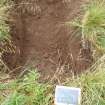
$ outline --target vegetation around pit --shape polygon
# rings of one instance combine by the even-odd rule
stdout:
[[[71,23],[75,26],[79,27],[81,31],[81,37],[83,41],[83,44],[86,44],[84,43],[87,39],[91,44],[92,42],[92,50],[96,49],[96,52],[100,52],[101,50],[102,57],[98,59],[94,65],[90,68],[90,70],[85,73],[75,76],[73,75],[70,79],[69,77],[65,83],[62,83],[67,86],[78,87],[82,89],[81,105],[105,105],[105,58],[105,51],[104,53],[105,47],[105,0],[93,0],[95,1],[90,1],[90,3],[86,6],[85,7],[85,12],[83,17],[82,20],[81,20]],[[30,69],[28,74],[21,78],[10,80],[7,82],[0,82],[0,105],[53,105],[53,99],[54,95],[53,89],[54,91],[54,85],[47,83],[46,84],[38,82],[39,76],[39,75],[35,70],[31,69]],[[10,1],[8,0],[0,0],[0,46],[6,42],[9,42],[6,40],[10,40],[9,31],[9,27],[7,23],[6,22],[8,19],[8,3],[10,6]],[[4,50],[1,50],[4,47],[0,47],[0,53],[2,54]],[[0,59],[1,61],[1,57]]]
[[[50,101],[51,103],[52,94],[50,93],[52,93],[50,90],[51,87],[47,85],[49,84],[44,84],[38,83],[39,74],[36,72],[30,69],[31,71],[21,79],[17,79],[12,81],[8,83],[6,83],[0,84],[0,91],[5,91],[6,92],[8,93],[5,93],[5,96],[0,92],[1,93],[0,96],[0,101],[1,105],[44,105],[42,104],[47,105],[51,104]],[[9,94],[8,92],[9,90]]]
[[[83,43],[83,48],[87,48],[88,44],[87,42],[88,40],[90,44],[91,42],[91,48],[92,50],[96,50],[96,52],[98,52],[102,54],[104,54],[105,48],[105,0],[90,0],[90,2],[86,5],[84,5],[84,15],[83,15],[81,20],[77,19],[74,21],[69,23],[72,23],[72,25],[77,27],[80,28],[81,32],[81,39]]]

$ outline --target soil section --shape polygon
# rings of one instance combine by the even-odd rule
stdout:
[[[68,25],[65,25],[65,22],[71,21],[76,18],[76,17],[81,16],[81,6],[87,1],[85,0],[15,0],[16,4],[15,9],[13,14],[12,12],[13,21],[11,24],[11,31],[14,43],[16,46],[16,53],[14,54],[5,54],[5,60],[9,66],[13,71],[12,73],[16,74],[21,72],[22,71],[28,66],[32,66],[39,69],[37,70],[42,74],[42,78],[46,79],[55,77],[56,79],[62,75],[66,77],[71,75],[72,71],[75,73],[78,73],[87,69],[91,63],[91,53],[89,49],[82,49],[81,44],[81,42],[80,33],[78,29],[74,29]]]

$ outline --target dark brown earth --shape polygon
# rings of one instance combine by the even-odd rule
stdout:
[[[11,32],[13,39],[14,43],[16,46],[16,53],[14,54],[5,54],[5,58],[4,59],[12,70],[11,73],[16,74],[26,70],[25,68],[29,65],[39,69],[37,70],[41,73],[43,78],[47,79],[50,77],[51,79],[55,78],[57,79],[63,76],[63,77],[70,76],[72,72],[71,71],[75,73],[79,73],[82,71],[84,71],[90,66],[91,62],[91,53],[89,49],[83,49],[81,45],[81,41],[79,29],[68,26],[70,25],[65,25],[65,22],[71,21],[77,17],[81,17],[82,15],[81,9],[82,5],[86,3],[86,0],[15,0],[16,4],[14,10],[14,11],[11,16],[12,16],[13,20],[11,24]]]

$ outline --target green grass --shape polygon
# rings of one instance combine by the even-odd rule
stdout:
[[[81,36],[83,43],[83,47],[87,46],[86,45],[86,41],[88,41],[92,44],[91,49],[92,47],[92,51],[95,50],[96,50],[96,53],[101,52],[102,55],[100,56],[104,55],[105,53],[105,0],[93,0],[87,5],[85,5],[84,15],[83,15],[82,19],[78,20],[78,18],[76,21],[70,22],[72,25],[77,27],[80,28],[81,32]],[[98,64],[99,62],[94,65],[95,66],[95,70],[94,68],[90,69],[93,71],[89,71],[86,73],[84,73],[76,77],[75,76],[68,81],[67,84],[69,86],[80,87],[82,90],[82,96],[81,101],[82,99],[81,105],[105,105],[105,69],[104,60],[103,56],[102,59],[98,59],[98,61],[101,61],[101,64]]]
[[[10,35],[9,34],[9,27],[7,23],[5,22],[8,21],[9,12],[10,6],[9,8],[10,2],[10,0],[0,0],[0,41],[7,40],[9,40]]]
[[[5,72],[9,70],[9,68],[5,64],[2,59],[3,52],[4,53],[8,53],[6,52],[12,53],[10,52],[14,53],[15,51],[15,46],[13,46],[11,39],[10,32],[10,28],[8,22],[9,24],[9,17],[10,19],[9,13],[12,6],[12,2],[13,4],[12,0],[0,0],[0,71],[4,71]]]
[[[104,61],[103,59],[102,63],[94,66],[95,68],[95,69],[93,68],[92,70],[94,69],[94,71],[90,71],[87,72],[80,75],[76,77],[74,75],[74,77],[69,79],[69,81],[65,84],[68,86],[74,87],[78,87],[82,89],[82,92],[81,105],[105,105],[105,64],[103,63]]]
[[[37,72],[31,71],[25,77],[21,79],[17,79],[13,82],[9,82],[8,84],[0,84],[0,92],[4,93],[8,92],[9,93],[5,95],[7,96],[4,96],[0,94],[0,104],[3,105],[52,105],[51,102],[53,102],[53,93],[54,87],[52,90],[53,85],[43,84],[38,82],[39,75]],[[69,78],[68,81],[66,81],[65,85],[68,86],[73,87],[77,87],[82,89],[81,105],[105,105],[105,68],[104,63],[100,63],[102,64],[98,64],[98,65],[95,70],[96,71],[89,71],[85,73],[81,74],[78,76],[74,76]]]
[[[47,92],[49,92],[49,88],[51,88],[46,84],[44,84],[38,83],[39,74],[34,71],[30,71],[25,77],[24,75],[24,78],[20,80],[20,79],[13,82],[11,82],[8,84],[0,84],[1,90],[2,91],[4,90],[5,91],[9,90],[9,94],[5,97],[4,98],[1,94],[0,98],[2,99],[0,99],[1,101],[0,105],[50,105],[51,95],[52,94]]]
[[[10,3],[9,5],[10,1],[11,0],[0,0],[0,61],[1,59],[2,53],[7,50],[3,47],[6,46],[8,44],[10,44],[10,37],[9,33],[10,29],[8,23],[7,25],[7,21],[10,21],[8,20],[9,16],[9,10],[10,8],[9,7]]]
[[[94,48],[98,51],[100,51],[104,52],[105,50],[105,0],[91,0],[89,4],[87,5],[85,5],[84,14],[81,20],[79,20],[77,19],[76,21],[72,22],[72,25],[79,27],[81,30],[81,35],[83,36],[81,36],[83,43],[84,48],[86,45],[86,40],[90,41],[92,44],[92,48]]]

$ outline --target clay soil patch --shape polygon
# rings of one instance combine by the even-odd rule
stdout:
[[[16,53],[14,54],[4,54],[5,56],[4,60],[5,60],[8,65],[12,70],[12,74],[19,74],[23,71],[26,71],[27,66],[32,66],[36,68],[40,72],[43,79],[54,78],[59,78],[63,76],[63,77],[70,76],[72,72],[77,73],[87,69],[89,66],[91,62],[91,53],[89,49],[83,50],[82,49],[81,44],[80,33],[78,29],[74,29],[70,26],[64,25],[65,22],[70,21],[79,16],[81,16],[81,7],[84,3],[85,5],[86,0],[15,0],[16,5],[12,14],[13,21],[11,24],[11,32],[14,43],[16,47]]]

